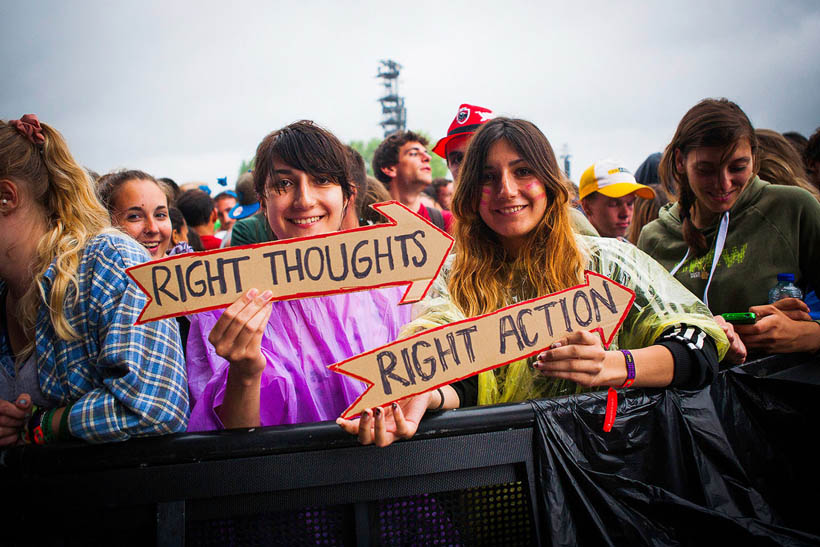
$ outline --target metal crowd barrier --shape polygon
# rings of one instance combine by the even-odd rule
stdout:
[[[529,402],[442,412],[424,419],[415,438],[386,448],[364,447],[331,422],[312,424],[177,435],[101,445],[73,444],[17,447],[0,452],[0,479],[9,509],[1,512],[12,543],[29,544],[248,545],[429,545],[545,544],[533,447],[534,412]],[[572,397],[604,415],[602,394],[583,394]],[[782,368],[768,362],[746,365],[769,375]]]

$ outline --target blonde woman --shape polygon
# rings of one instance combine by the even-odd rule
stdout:
[[[109,225],[109,215],[97,199],[85,171],[74,161],[61,134],[31,114],[19,119],[0,123],[0,257],[0,391],[0,445],[15,444],[21,436],[32,442],[45,443],[74,438],[98,442],[184,430],[187,421],[188,403],[184,363],[175,322],[165,320],[134,327],[133,323],[146,300],[123,270],[148,259],[146,249]]]
[[[360,420],[336,422],[365,444],[385,445],[414,434],[419,420],[426,410],[519,401],[531,398],[565,395],[608,386],[678,387],[699,388],[710,383],[729,344],[723,332],[712,319],[708,309],[655,262],[633,246],[610,239],[573,234],[566,205],[569,197],[551,145],[536,126],[524,120],[496,118],[483,125],[472,139],[460,173],[453,202],[457,251],[417,311],[421,314],[402,331],[405,335],[446,323],[484,314],[514,303],[559,291],[582,283],[584,269],[598,272],[634,290],[637,297],[610,349],[605,351],[597,334],[574,331],[538,355],[537,359],[520,361],[419,396],[412,401],[385,411],[366,410]]]

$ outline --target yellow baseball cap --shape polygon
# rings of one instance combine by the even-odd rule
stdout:
[[[581,177],[579,187],[579,198],[582,199],[594,192],[599,192],[607,197],[618,198],[634,192],[641,198],[654,199],[655,195],[654,190],[648,186],[638,183],[632,173],[618,161],[608,159],[597,162],[585,170]]]

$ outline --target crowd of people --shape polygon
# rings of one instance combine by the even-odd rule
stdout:
[[[360,154],[312,121],[299,121],[267,134],[257,147],[254,170],[240,176],[234,188],[212,197],[207,187],[184,185],[134,169],[97,175],[76,162],[60,132],[31,115],[0,123],[0,373],[0,446],[78,440],[105,442],[146,435],[334,420],[362,443],[382,446],[413,436],[425,412],[557,396],[613,387],[704,388],[713,381],[720,367],[743,363],[751,353],[820,352],[817,290],[820,282],[820,129],[809,138],[755,128],[740,107],[727,99],[704,99],[685,113],[664,152],[652,154],[634,173],[620,161],[603,157],[585,170],[577,187],[562,173],[547,135],[529,121],[497,116],[489,109],[464,103],[432,151],[444,159],[454,178],[433,180],[427,138],[409,130],[388,135],[374,153],[371,178]],[[227,308],[135,325],[147,298],[124,272],[127,267],[172,255],[328,233],[386,221],[369,205],[393,199],[455,238],[455,247],[424,299],[415,305],[399,305],[405,288],[393,287],[276,302],[269,287],[251,287]],[[631,289],[636,297],[612,343],[605,349],[598,334],[574,331],[533,356],[388,405],[365,410],[356,420],[336,419],[363,392],[365,384],[328,370],[327,366],[427,329],[487,313],[580,284],[588,269]],[[779,274],[791,274],[803,296],[769,300]],[[723,313],[753,312],[750,324],[732,324]]]

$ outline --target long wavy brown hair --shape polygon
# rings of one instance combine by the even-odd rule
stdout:
[[[682,235],[690,250],[698,257],[706,252],[708,247],[704,236],[695,226],[691,219],[692,209],[697,201],[690,185],[686,173],[678,171],[676,167],[676,150],[684,157],[692,150],[699,147],[719,147],[723,149],[722,161],[726,160],[734,151],[740,142],[745,139],[749,142],[753,157],[753,169],[752,178],[756,175],[759,167],[758,143],[755,131],[748,117],[738,105],[726,98],[714,99],[709,98],[701,101],[687,112],[681,120],[671,142],[666,147],[659,165],[659,176],[662,181],[674,180],[677,184],[677,197],[679,204],[682,223]]]
[[[529,121],[499,117],[484,124],[472,138],[459,174],[451,209],[456,217],[455,234],[457,250],[448,284],[453,300],[468,317],[494,311],[510,303],[511,296],[518,295],[530,298],[548,294],[577,284],[581,277],[583,260],[571,229],[567,207],[569,196],[563,176],[550,143],[541,131]],[[545,214],[518,253],[510,252],[480,217],[479,206],[486,162],[491,146],[503,139],[517,151],[545,186],[547,204]]]

